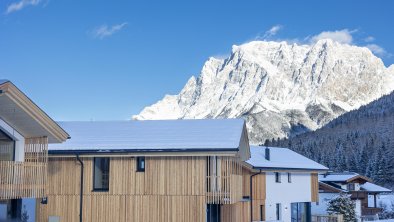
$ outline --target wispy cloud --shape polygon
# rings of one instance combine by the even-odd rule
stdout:
[[[343,44],[352,44],[353,42],[353,38],[352,33],[356,32],[358,30],[351,30],[351,31],[347,29],[341,29],[343,30],[329,31],[324,31],[317,35],[312,36],[310,39],[311,43],[314,43],[322,39],[331,39],[334,41],[336,41]]]
[[[283,26],[278,24],[273,26],[269,29],[263,33],[259,33],[255,38],[255,40],[268,40],[272,38],[274,36],[281,30],[283,29]]]
[[[375,54],[379,56],[386,57],[390,57],[393,55],[389,53],[384,49],[384,48],[376,44],[368,44],[364,47],[367,47],[369,49]]]
[[[364,41],[367,42],[371,42],[375,41],[375,38],[373,36],[369,36],[365,38]]]
[[[118,24],[111,26],[106,25],[102,25],[94,30],[93,32],[93,36],[96,38],[102,39],[113,35],[114,34],[118,32],[127,26],[128,23],[127,22],[123,22],[125,23]]]
[[[7,10],[6,8],[5,14],[9,14],[23,9],[24,8],[28,6],[36,6],[38,5],[43,1],[39,0],[20,0],[22,1],[11,3],[13,4],[8,5]]]

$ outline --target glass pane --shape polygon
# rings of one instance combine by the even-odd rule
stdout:
[[[15,146],[15,142],[9,137],[4,133],[1,130],[0,133],[0,161],[13,161],[14,159]]]
[[[94,189],[104,190],[108,190],[109,186],[109,158],[95,158],[94,179]]]

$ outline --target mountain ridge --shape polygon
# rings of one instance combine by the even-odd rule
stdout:
[[[241,117],[246,119],[252,143],[257,144],[267,139],[292,136],[308,131],[317,129],[341,114],[357,108],[370,102],[388,93],[394,89],[394,64],[387,68],[383,63],[381,59],[373,55],[369,49],[340,43],[327,39],[311,45],[288,44],[284,42],[253,41],[239,46],[233,46],[231,55],[225,59],[219,59],[211,57],[206,61],[198,78],[192,76],[178,95],[166,95],[163,99],[152,105],[144,108],[139,115],[134,115],[132,119],[140,120],[149,119],[231,118],[237,118]]]

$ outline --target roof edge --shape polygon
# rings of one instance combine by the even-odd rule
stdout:
[[[55,121],[36,104],[24,93],[10,81],[8,80],[0,85],[3,94],[7,96],[17,105],[27,113],[45,129],[50,133],[60,142],[64,142],[66,140],[70,138],[70,135]]]

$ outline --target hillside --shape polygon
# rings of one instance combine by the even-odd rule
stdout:
[[[327,166],[332,170],[337,171],[344,171],[342,170],[354,171],[372,178],[376,182],[382,185],[388,185],[393,187],[394,181],[394,91],[392,93],[357,109],[342,115],[330,122],[325,126],[313,132],[309,132],[289,139],[284,139],[277,141],[266,141],[265,145],[288,147],[309,157]]]

